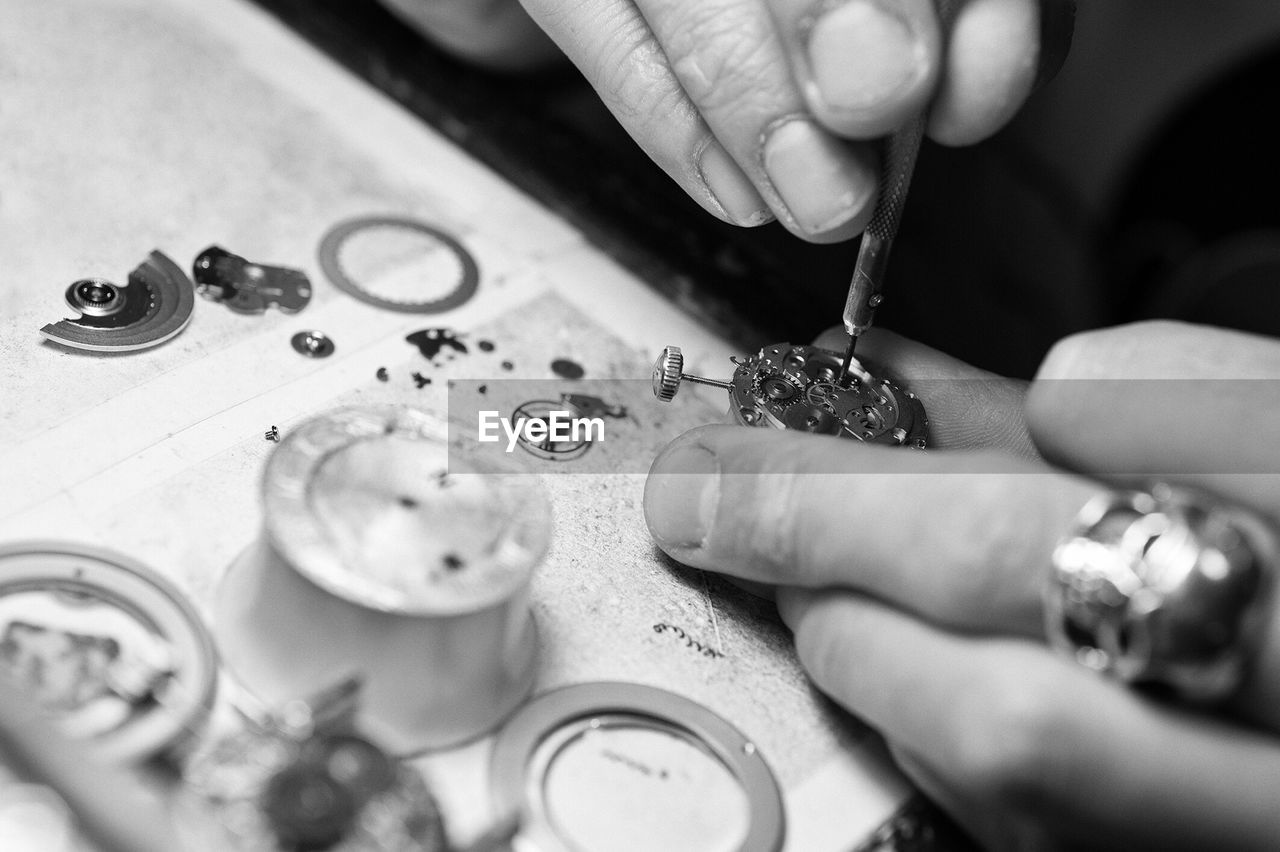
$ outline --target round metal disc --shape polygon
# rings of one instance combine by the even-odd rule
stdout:
[[[109,316],[119,313],[126,305],[128,301],[125,291],[105,279],[96,278],[80,279],[70,285],[65,296],[68,305],[83,315],[96,316]]]
[[[621,725],[679,736],[718,762],[732,777],[746,796],[748,827],[735,852],[777,852],[785,837],[785,818],[779,786],[765,761],[751,742],[728,722],[700,704],[676,694],[645,685],[613,682],[596,682],[564,687],[543,694],[522,708],[500,731],[491,759],[491,794],[498,814],[524,813],[522,831],[544,852],[566,852],[574,847],[558,834],[541,797],[546,775],[558,754],[590,732]]]
[[[456,238],[440,229],[414,219],[392,216],[375,216],[350,219],[335,226],[324,236],[318,250],[318,260],[326,275],[337,288],[362,302],[395,312],[429,314],[440,313],[454,309],[469,301],[477,291],[479,282],[479,268],[474,258]],[[461,268],[461,274],[453,290],[441,298],[416,302],[395,301],[378,296],[363,287],[347,274],[340,257],[343,244],[352,236],[362,231],[377,228],[403,229],[425,234],[441,244],[455,256]]]
[[[0,634],[14,640],[20,631],[45,644],[62,632],[72,647],[97,639],[95,631],[112,634],[102,641],[108,646],[119,641],[118,636],[145,637],[145,643],[164,647],[168,656],[167,674],[156,688],[153,701],[138,703],[124,720],[91,740],[106,759],[135,762],[175,747],[196,730],[211,709],[216,688],[217,663],[213,640],[195,610],[176,587],[152,570],[120,554],[94,547],[51,541],[29,541],[0,546]],[[137,673],[125,664],[111,676],[129,678]]]
[[[469,461],[450,456],[447,421],[437,413],[399,406],[375,405],[338,408],[293,427],[269,458],[263,477],[266,534],[274,547],[297,572],[331,594],[368,608],[407,615],[463,615],[490,608],[510,599],[522,587],[550,544],[552,507],[539,479],[501,466],[491,459]],[[339,508],[354,517],[407,525],[407,530],[430,524],[435,547],[472,555],[467,570],[446,571],[436,576],[420,565],[412,576],[424,581],[434,575],[429,595],[418,583],[395,584],[368,571],[351,570],[358,552],[345,550],[337,543],[352,532],[332,519]]]

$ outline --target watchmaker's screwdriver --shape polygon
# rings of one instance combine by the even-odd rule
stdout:
[[[881,153],[882,159],[879,183],[879,195],[869,224],[863,233],[842,316],[843,323],[850,338],[837,382],[842,385],[847,379],[859,336],[871,327],[876,309],[882,301],[882,290],[890,251],[898,230],[927,121],[925,110],[900,130],[886,138]],[[956,0],[937,0],[936,6],[944,39],[949,31]]]

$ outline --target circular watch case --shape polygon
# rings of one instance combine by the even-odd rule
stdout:
[[[831,350],[781,343],[765,347],[753,356],[739,363],[730,383],[731,413],[738,423],[834,435],[866,442],[923,448],[927,445],[928,419],[920,399],[886,378],[874,376],[856,359],[852,363],[847,381],[836,382],[841,370],[841,356]]]
[[[566,755],[592,737],[607,737],[611,731],[642,733],[650,744],[661,738],[680,745],[677,750],[666,749],[666,758],[638,743],[629,750],[623,740],[613,747],[606,740],[587,761],[578,758],[570,771],[588,795],[575,797],[575,803],[599,831],[622,832],[605,803],[587,800],[610,791],[651,828],[671,830],[683,838],[709,829],[729,809],[744,824],[734,827],[732,846],[721,836],[713,846],[741,852],[777,852],[785,837],[785,819],[780,789],[757,747],[729,723],[700,704],[664,690],[638,684],[601,682],[562,687],[544,694],[527,704],[504,726],[497,739],[491,761],[491,794],[498,814],[522,813],[522,833],[544,852],[576,852],[601,845],[576,839],[555,812],[552,774]],[[657,787],[675,785],[677,809],[684,813],[663,811],[653,805],[664,800]],[[617,772],[635,776],[634,796],[617,792]],[[713,795],[725,783],[736,786],[731,797]],[[649,836],[638,841],[652,846],[659,839]],[[617,848],[627,848],[624,840],[615,837]],[[719,804],[735,801],[738,807],[726,808]],[[702,773],[688,763],[704,764]]]
[[[212,707],[217,683],[217,662],[213,640],[196,611],[172,583],[134,560],[104,549],[52,541],[29,541],[0,546],[0,661],[69,734],[90,740],[106,759],[134,763],[158,754],[178,752],[201,725]]]
[[[395,406],[367,406],[337,409],[310,420],[291,430],[269,459],[263,479],[266,532],[273,546],[297,571],[329,593],[372,609],[408,615],[458,615],[484,609],[514,597],[526,584],[550,543],[550,504],[537,478],[502,469],[492,462],[468,464],[450,458],[447,421],[436,413]],[[450,562],[440,573],[430,595],[414,594],[347,565],[359,548],[357,510],[367,525],[397,525],[406,530],[427,524],[435,530],[430,540],[439,547],[456,538],[458,552],[475,553],[466,570]],[[475,512],[450,524],[447,508],[465,504]],[[397,478],[410,480],[402,494],[395,493]],[[369,479],[358,487],[351,481],[360,474]],[[476,528],[477,515],[483,515],[484,529]],[[333,518],[345,515],[350,519],[339,523]]]

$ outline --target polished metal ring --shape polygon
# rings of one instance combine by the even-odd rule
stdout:
[[[1051,645],[1083,665],[1131,684],[1166,688],[1185,700],[1207,702],[1223,699],[1238,690],[1259,638],[1265,598],[1276,567],[1276,537],[1269,525],[1254,512],[1221,502],[1204,494],[1159,483],[1145,491],[1107,491],[1094,498],[1079,512],[1072,528],[1055,549],[1045,596],[1046,629]]]

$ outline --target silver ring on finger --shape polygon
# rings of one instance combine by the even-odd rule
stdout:
[[[1086,504],[1054,551],[1045,596],[1046,631],[1051,645],[1081,664],[1129,684],[1165,687],[1181,699],[1197,702],[1221,701],[1239,689],[1255,649],[1264,617],[1263,603],[1277,569],[1276,535],[1266,521],[1250,510],[1230,505],[1202,493],[1159,483],[1144,491],[1105,491]]]

